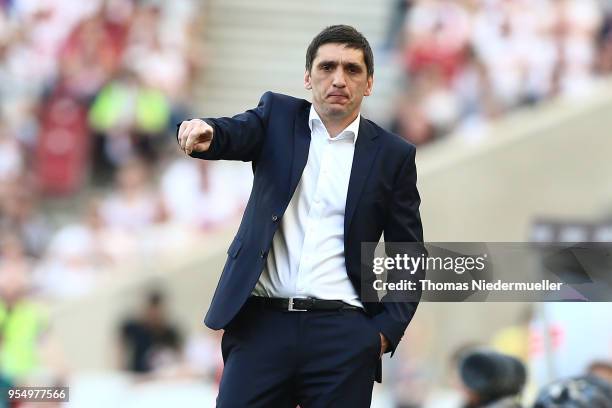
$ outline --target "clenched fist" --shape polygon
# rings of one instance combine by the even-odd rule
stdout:
[[[182,150],[189,155],[193,152],[204,152],[209,149],[213,138],[213,128],[206,122],[200,119],[194,119],[182,122],[179,128],[178,135],[178,141]]]

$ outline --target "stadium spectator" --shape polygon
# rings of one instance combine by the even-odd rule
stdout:
[[[586,376],[557,381],[545,387],[539,394],[533,408],[608,408],[612,407],[612,386],[596,377]]]
[[[0,188],[0,230],[9,231],[13,234],[17,235],[22,242],[28,255],[35,258],[39,258],[43,253],[49,238],[50,232],[50,228],[48,220],[39,210],[39,200],[30,177],[20,176],[10,181],[2,184]]]
[[[104,199],[101,205],[101,215],[106,225],[112,228],[118,228],[128,232],[137,232],[160,221],[162,217],[162,210],[157,193],[149,184],[149,169],[146,163],[140,159],[132,159],[120,168],[116,178],[117,191],[112,192],[109,196]]]
[[[224,225],[240,214],[248,197],[250,184],[249,168],[245,172],[243,167],[238,167],[234,164],[225,162],[187,161],[181,158],[177,158],[162,172],[160,183],[161,196],[170,221],[187,226],[193,226],[197,228],[210,229]]]
[[[34,280],[39,295],[50,298],[58,298],[77,297],[90,293],[99,281],[103,274],[103,268],[109,266],[112,257],[105,251],[107,245],[103,238],[104,230],[99,215],[93,214],[91,209],[84,222],[65,225],[58,230],[52,237],[44,259],[38,264],[34,272]]]
[[[144,374],[163,371],[179,362],[182,348],[182,337],[179,331],[168,319],[165,308],[164,297],[160,292],[152,292],[147,297],[145,306],[140,316],[126,319],[121,326],[120,333],[122,362],[123,368],[133,373]]]
[[[459,374],[464,387],[466,402],[465,408],[520,408],[521,406],[517,401],[526,381],[526,370],[524,366],[518,359],[492,351],[480,350],[474,350],[465,354],[459,361]]]
[[[68,82],[60,82],[43,100],[39,117],[39,131],[37,137],[34,162],[38,187],[46,195],[68,195],[79,191],[86,180],[86,174],[89,143],[88,136],[86,107],[76,97],[71,94],[71,90],[67,88]]]
[[[452,0],[427,0],[417,2],[412,8],[407,20],[406,33],[407,38],[405,53],[406,64],[409,75],[417,75],[424,70],[435,68],[445,82],[450,81],[463,62],[465,48],[468,43],[470,31],[469,14],[463,6]]]
[[[18,383],[31,374],[39,367],[40,361],[39,349],[41,339],[46,327],[46,318],[40,307],[31,301],[27,296],[30,284],[29,272],[23,264],[11,262],[3,262],[0,272],[0,377],[8,378],[13,383]]]
[[[133,72],[128,70],[123,70],[116,73],[113,79],[104,86],[94,100],[89,113],[89,121],[94,134],[94,149],[95,171],[101,172],[103,176],[114,171],[118,167],[137,156],[143,156],[150,160],[157,158],[157,153],[163,142],[163,135],[167,128],[171,112],[171,108],[165,95],[156,89],[145,85],[141,78]]]

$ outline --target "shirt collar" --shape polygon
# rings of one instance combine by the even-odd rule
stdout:
[[[358,136],[361,115],[359,113],[353,122],[352,122],[341,132],[334,138],[332,138],[328,135],[329,140],[338,140],[350,138],[354,141],[352,142],[355,143]],[[324,128],[324,125],[318,114],[314,108],[314,105],[311,105],[310,110],[308,122],[309,127],[312,132],[315,122],[316,123]]]

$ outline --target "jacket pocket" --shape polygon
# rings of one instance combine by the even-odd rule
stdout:
[[[374,336],[374,341],[376,356],[377,360],[381,359],[380,352],[382,345],[379,329],[372,320],[373,319],[364,312],[359,314],[361,314],[366,324],[369,328],[371,332]]]

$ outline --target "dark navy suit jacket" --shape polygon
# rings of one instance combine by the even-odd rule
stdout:
[[[280,222],[300,179],[308,157],[310,138],[308,119],[311,105],[308,101],[266,91],[256,108],[230,118],[203,119],[214,128],[214,135],[209,151],[202,153],[193,152],[190,156],[210,160],[220,159],[250,161],[254,172],[253,188],[239,229],[227,252],[228,257],[204,323],[212,329],[224,328],[236,315],[250,295],[260,276]],[[419,212],[420,198],[416,186],[415,147],[399,137],[386,131],[362,116],[356,143],[345,208],[344,237],[345,260],[348,276],[358,295],[362,295],[361,260],[361,242],[378,242],[384,231],[385,242],[423,242],[422,227]],[[397,346],[417,307],[418,300],[409,302],[364,302],[364,308],[391,344],[391,352]]]

